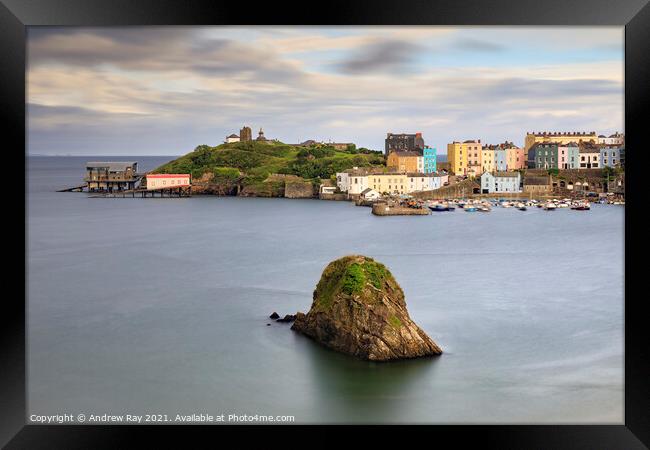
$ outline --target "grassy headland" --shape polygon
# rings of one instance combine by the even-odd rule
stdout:
[[[191,173],[194,185],[205,188],[206,193],[226,195],[246,195],[281,196],[284,188],[285,179],[307,181],[317,184],[322,179],[329,179],[337,172],[354,167],[384,166],[384,159],[382,153],[363,149],[357,149],[351,146],[345,150],[337,150],[325,143],[311,146],[294,146],[275,141],[259,142],[247,142],[227,143],[216,146],[200,145],[194,151],[154,169],[153,173]]]

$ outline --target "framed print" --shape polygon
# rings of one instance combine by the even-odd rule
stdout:
[[[649,442],[647,345],[638,263],[641,219],[641,127],[648,96],[650,8],[646,1],[510,2],[328,2],[316,11],[195,2],[5,1],[0,5],[3,115],[12,167],[25,172],[25,197],[9,195],[8,218],[23,210],[24,266],[7,263],[26,293],[7,297],[3,331],[2,442],[8,448],[80,448],[129,445],[134,439],[173,433],[268,432],[284,426],[401,425],[495,448],[646,448]]]

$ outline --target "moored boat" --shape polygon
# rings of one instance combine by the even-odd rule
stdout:
[[[546,202],[548,203],[544,204],[544,209],[547,210],[554,210],[558,207],[557,206],[555,203],[551,202]]]
[[[443,204],[435,204],[433,205],[429,205],[429,209],[434,212],[438,212],[449,211],[449,207]]]
[[[575,202],[571,207],[571,209],[581,211],[590,210],[590,206],[589,202],[582,201],[580,202]]]

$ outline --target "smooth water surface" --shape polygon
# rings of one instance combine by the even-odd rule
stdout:
[[[339,201],[198,197],[179,199],[88,198],[87,194],[53,192],[82,180],[84,161],[102,157],[33,157],[28,159],[28,414],[146,414],[237,414],[294,415],[296,423],[621,423],[623,419],[623,241],[624,207],[595,205],[590,212],[496,209],[488,214],[459,211],[428,216],[376,217],[366,208]],[[438,358],[388,363],[367,363],[326,349],[266,317],[273,311],[283,314],[309,310],[313,290],[327,262],[352,252],[370,256],[387,265],[405,291],[410,315],[446,352]],[[140,161],[141,170],[152,169],[170,157],[110,158]]]

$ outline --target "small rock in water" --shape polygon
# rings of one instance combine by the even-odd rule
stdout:
[[[269,318],[274,319],[278,319],[279,317],[279,316],[277,312],[273,312],[269,317]]]
[[[295,315],[291,315],[287,314],[284,318],[280,319],[277,319],[276,322],[291,322],[295,321],[296,317]]]
[[[361,255],[350,255],[332,262],[326,267],[314,291],[312,307],[307,314],[297,313],[292,329],[303,334],[328,347],[366,360],[383,361],[438,355],[442,353],[441,348],[409,317],[403,291],[391,273],[383,264]]]
[[[268,323],[265,325],[269,326],[272,324]]]

